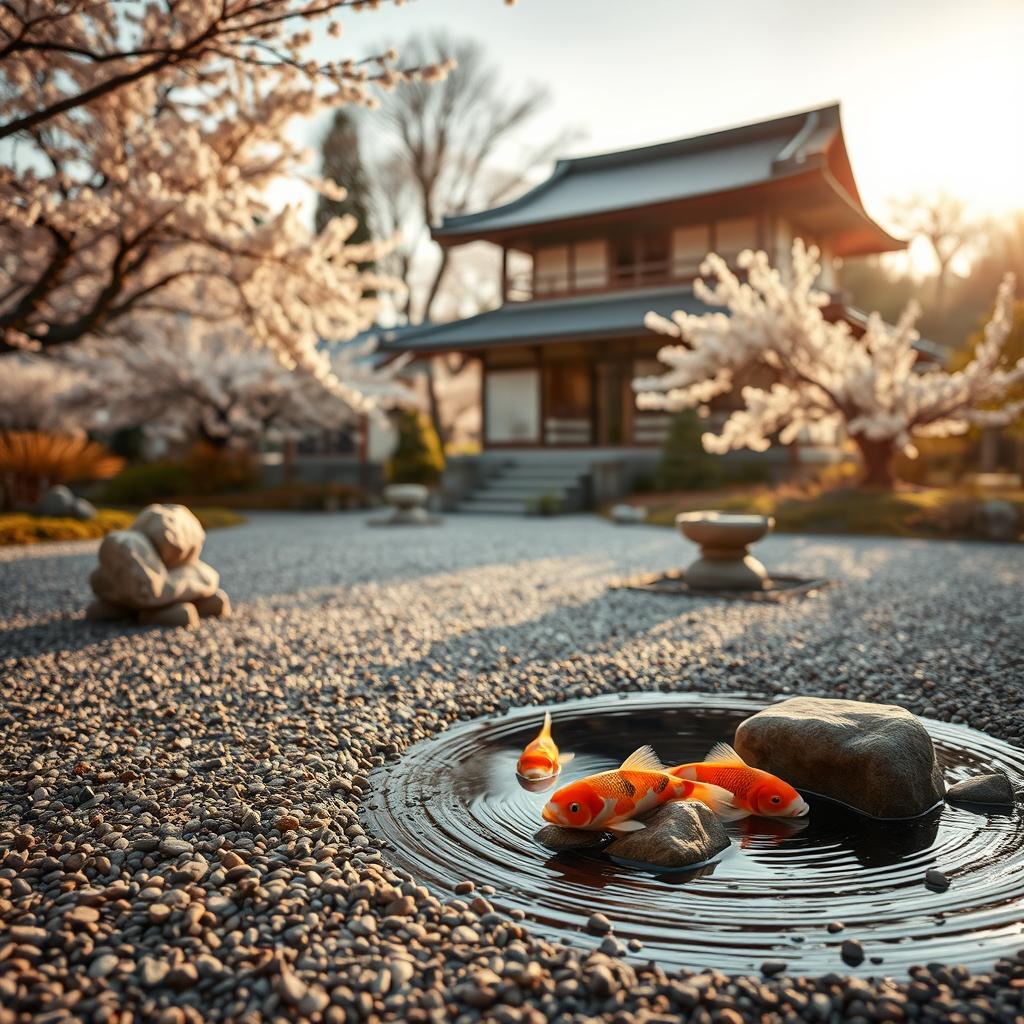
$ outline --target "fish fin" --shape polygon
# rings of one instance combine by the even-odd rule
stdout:
[[[678,778],[690,781],[697,781],[698,775],[696,767],[690,764],[685,764],[668,769],[670,774]]]
[[[714,744],[704,759],[705,762],[712,762],[747,767],[746,763],[733,747],[723,741],[720,741]]]
[[[545,710],[545,713],[542,727],[540,735],[550,737],[551,733],[551,723],[552,725],[551,715],[549,710]]]
[[[709,783],[698,783],[692,791],[691,798],[704,803],[723,821],[730,821],[745,817],[749,815],[748,811],[737,806],[733,794],[725,788]]]
[[[652,772],[650,771],[661,772],[667,771],[656,753],[650,745],[644,745],[633,752],[620,766],[619,771]]]
[[[558,758],[558,762],[561,767],[563,767],[569,763],[574,759],[575,755],[574,753],[561,753]]]
[[[613,832],[630,833],[645,829],[647,827],[642,823],[634,819],[624,821],[611,825],[605,826],[608,830]]]

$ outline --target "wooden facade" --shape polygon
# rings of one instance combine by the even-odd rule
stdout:
[[[785,265],[795,236],[818,245],[823,257],[822,289],[835,292],[834,259],[884,251],[903,245],[872,221],[860,203],[843,140],[837,107],[828,107],[672,143],[575,160],[560,161],[550,179],[517,200],[496,209],[446,220],[433,235],[444,246],[484,240],[501,248],[501,308],[453,324],[429,326],[405,336],[399,349],[426,357],[454,351],[481,361],[483,443],[486,448],[640,448],[662,444],[668,417],[635,409],[632,379],[661,371],[655,356],[665,340],[643,328],[643,315],[649,308],[665,315],[680,307],[696,313],[705,308],[693,295],[692,283],[706,254],[713,251],[732,261],[745,249],[765,249],[778,267]],[[842,297],[836,293],[833,315],[845,316]]]

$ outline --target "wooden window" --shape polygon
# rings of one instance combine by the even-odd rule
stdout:
[[[718,221],[715,226],[715,251],[725,259],[731,262],[745,249],[756,249],[758,245],[758,223],[756,217],[741,217]]]
[[[608,281],[608,245],[604,239],[576,242],[574,249],[574,284],[576,288],[582,290],[607,287]]]
[[[485,376],[485,403],[486,411],[485,438],[488,443],[512,443],[535,444],[540,440],[540,370],[527,368],[511,370],[488,371]]]
[[[569,284],[569,249],[567,245],[540,247],[536,252],[534,262],[534,292],[538,296],[568,292]]]
[[[711,249],[709,226],[704,224],[674,228],[672,235],[672,275],[678,277],[692,277],[698,275],[700,264]]]

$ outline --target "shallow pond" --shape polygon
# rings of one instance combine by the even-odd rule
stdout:
[[[765,959],[784,959],[793,973],[904,974],[911,964],[938,961],[987,968],[1001,955],[1024,947],[1024,824],[1020,814],[981,814],[948,805],[928,818],[909,823],[875,823],[816,799],[808,819],[797,823],[751,817],[726,826],[734,843],[717,861],[701,870],[660,874],[617,864],[600,853],[553,854],[533,840],[547,794],[524,791],[515,778],[516,757],[539,728],[542,711],[521,707],[499,717],[458,724],[436,738],[422,742],[374,773],[363,811],[364,825],[383,843],[388,859],[443,896],[464,879],[495,886],[494,904],[503,909],[521,908],[536,931],[593,945],[601,941],[585,933],[586,919],[596,910],[608,915],[621,942],[637,937],[644,945],[637,958],[678,966],[756,973]],[[555,739],[562,751],[576,753],[557,784],[614,767],[641,743],[651,743],[667,764],[701,759],[716,739],[731,740],[736,724],[764,706],[763,701],[729,695],[630,694],[565,703],[552,708]],[[1024,752],[966,727],[925,720],[949,783],[984,770],[1005,769],[1017,785],[1024,779]],[[838,949],[845,938],[859,938],[869,959],[857,970],[843,964]],[[925,871],[937,867],[952,880],[947,892],[935,893],[924,886]],[[843,921],[845,930],[830,935],[827,924]]]

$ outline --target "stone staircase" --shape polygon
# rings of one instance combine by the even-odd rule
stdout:
[[[459,502],[456,509],[460,512],[490,514],[522,515],[531,510],[531,505],[543,496],[557,496],[562,512],[580,511],[590,505],[589,483],[590,461],[584,458],[539,458],[510,459],[496,465],[485,481]]]

